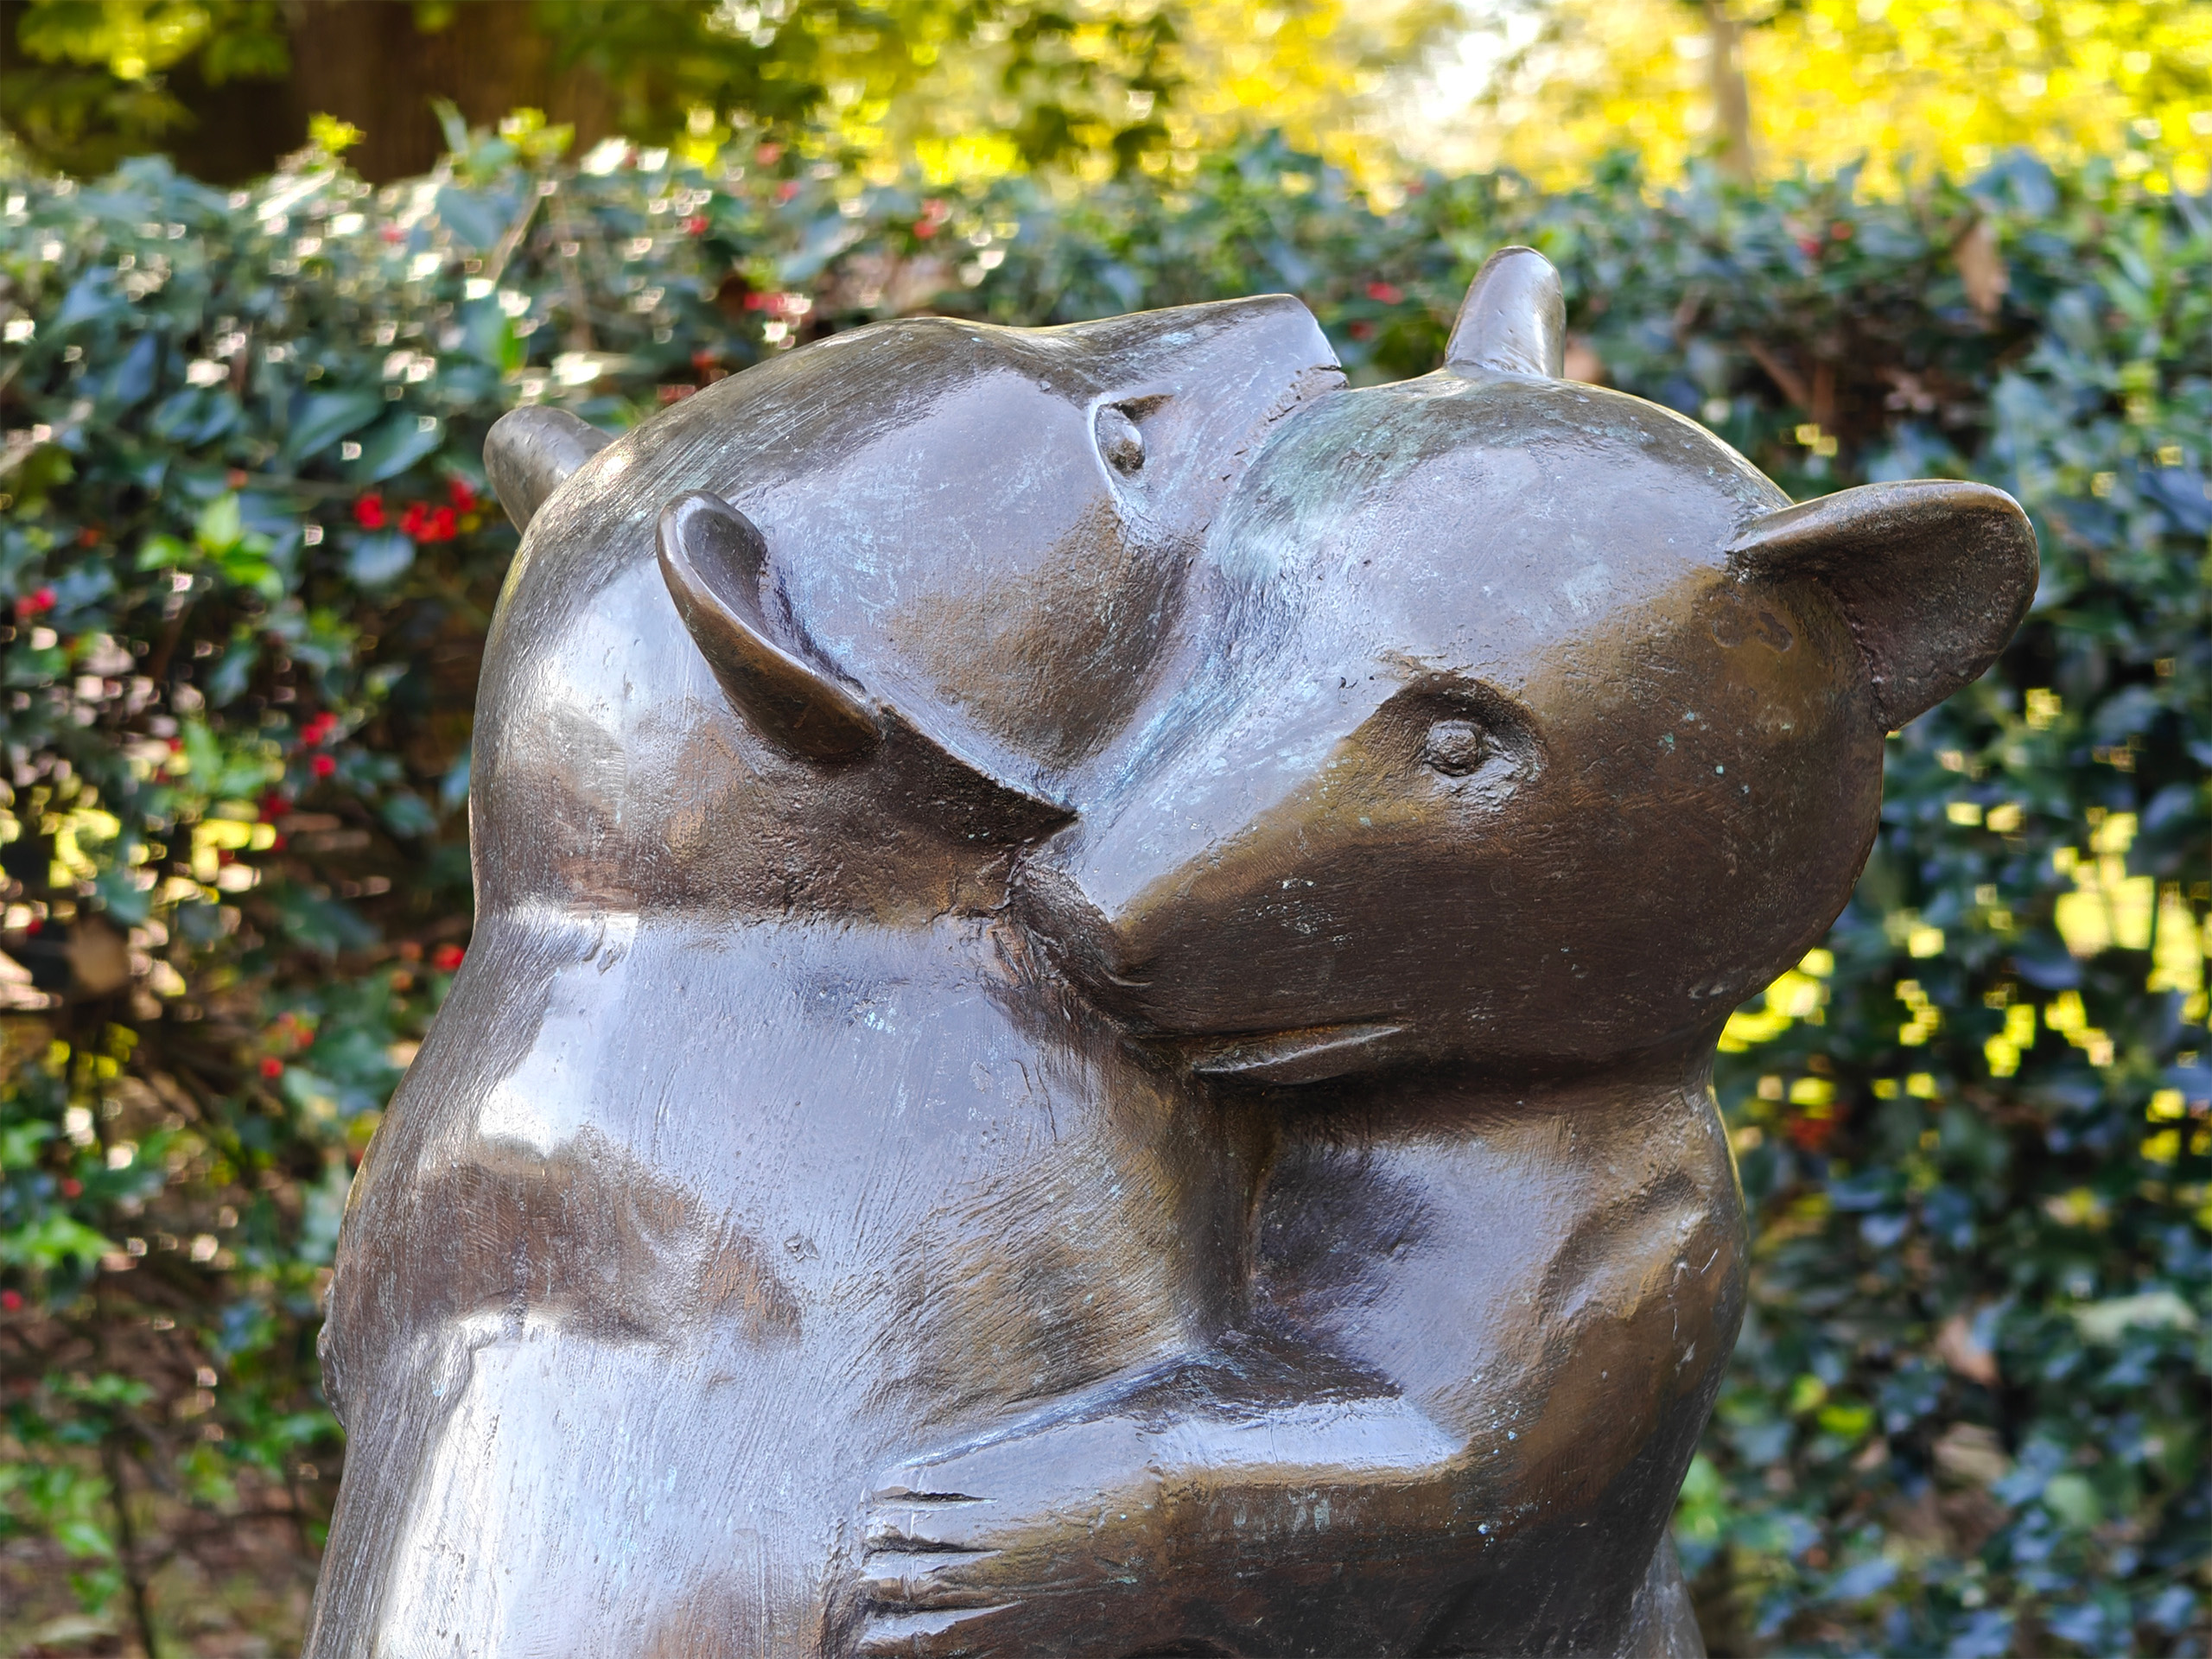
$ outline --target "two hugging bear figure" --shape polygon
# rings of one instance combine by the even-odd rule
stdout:
[[[2009,497],[1962,483],[1873,485],[1797,507],[1725,443],[1664,409],[1560,378],[1558,278],[1535,253],[1507,250],[1476,279],[1440,371],[1409,383],[1350,390],[1302,305],[1262,297],[1030,332],[922,318],[844,334],[718,384],[615,441],[542,409],[502,421],[486,461],[524,537],[491,632],[474,748],[477,927],[465,968],[364,1164],[344,1230],[324,1352],[351,1446],[308,1650],[315,1658],[745,1659],[745,1656],[1690,1654],[1702,1651],[1665,1528],[1737,1331],[1745,1289],[1744,1211],[1707,1077],[1727,1013],[1814,943],[1844,902],[1876,828],[1884,734],[1981,672],[2014,628],[2035,586],[2033,537]]]

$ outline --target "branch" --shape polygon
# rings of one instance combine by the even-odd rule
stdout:
[[[1795,406],[1809,413],[1815,402],[1812,390],[1800,376],[1760,340],[1746,335],[1742,342],[1745,350],[1768,375]]]

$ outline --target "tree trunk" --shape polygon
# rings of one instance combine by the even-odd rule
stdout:
[[[130,1600],[133,1619],[146,1659],[162,1659],[142,1563],[137,1560],[137,1541],[130,1515],[122,1456],[116,1445],[118,1432],[111,1425],[101,1441],[101,1459],[110,1484],[111,1507],[117,1527],[118,1564],[124,1575]]]
[[[1724,0],[1702,0],[1711,41],[1708,55],[1711,92],[1723,141],[1720,160],[1723,170],[1733,178],[1748,182],[1754,175],[1754,162],[1748,88],[1742,60],[1742,28],[1728,12]]]
[[[237,181],[269,170],[279,156],[304,143],[308,115],[327,112],[362,128],[366,137],[346,159],[363,176],[378,183],[420,174],[433,165],[445,145],[431,105],[434,98],[449,99],[473,125],[489,125],[519,106],[541,109],[551,123],[575,124],[579,145],[588,146],[613,130],[613,99],[589,69],[556,70],[551,41],[536,26],[534,0],[472,0],[449,8],[443,26],[423,30],[411,0],[284,0],[283,11],[294,67],[287,83],[242,81],[207,86],[190,64],[178,66],[171,87],[194,112],[194,126],[174,144],[181,165],[199,177]]]
[[[409,0],[285,0],[295,62],[291,90],[302,124],[309,112],[328,112],[363,128],[367,137],[349,158],[365,177],[381,181],[427,171],[445,146],[430,105],[435,97],[452,100],[473,125],[489,124],[519,106],[540,108],[553,123],[573,122],[586,145],[607,134],[610,101],[589,71],[556,72],[550,41],[536,27],[533,0],[475,0],[447,9],[448,22],[429,32],[417,27],[416,9]]]

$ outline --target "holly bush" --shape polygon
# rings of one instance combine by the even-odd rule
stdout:
[[[1215,156],[1178,188],[1014,178],[963,193],[884,185],[772,145],[687,161],[610,142],[576,161],[527,118],[493,135],[461,133],[434,175],[378,190],[347,175],[334,129],[253,189],[218,192],[141,158],[97,183],[25,177],[0,188],[0,721],[5,721],[0,982],[0,1572],[12,1575],[0,1636],[130,1630],[150,1650],[259,1573],[266,1629],[294,1634],[343,1452],[315,1369],[317,1313],[351,1172],[467,947],[469,713],[486,626],[517,538],[485,494],[480,440],[505,408],[544,401],[618,428],[767,356],[868,318],[925,308],[1026,324],[1274,289],[1311,303],[1359,380],[1426,372],[1476,264],[1503,242],[1534,243],[1567,275],[1574,372],[1657,398],[1713,426],[1799,496],[1895,476],[1979,477],[2013,491],[2036,518],[2045,562],[2034,613],[1995,671],[1892,740],[1879,844],[1828,941],[1732,1020],[1717,1076],[1754,1219],[1753,1302],[1728,1387],[1684,1493],[1676,1534],[1716,1652],[2204,1653],[2212,1155],[2204,959],[2211,882],[2212,205],[2144,191],[2103,161],[2061,173],[2024,157],[1877,198],[1843,177],[1657,188],[1622,158],[1573,193],[1543,197],[1510,175],[1420,179],[1384,203],[1274,140]]]

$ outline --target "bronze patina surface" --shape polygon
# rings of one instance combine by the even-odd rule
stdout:
[[[1536,254],[1509,249],[1484,268],[1436,374],[1352,391],[1302,306],[1274,296],[1029,332],[923,318],[855,330],[724,381],[612,442],[556,411],[519,410],[495,428],[486,464],[525,536],[492,630],[474,741],[477,928],[464,969],[362,1166],[342,1238],[324,1351],[351,1447],[308,1649],[313,1657],[1634,1654],[1702,1652],[1664,1529],[1742,1315],[1744,1209],[1707,1079],[1727,1013],[1816,941],[1846,899],[1875,831],[1884,734],[1982,672],[2026,609],[2037,568],[2027,521],[2001,493],[1938,481],[1872,486],[1800,506],[1696,424],[1630,397],[1560,379],[1558,278]]]

